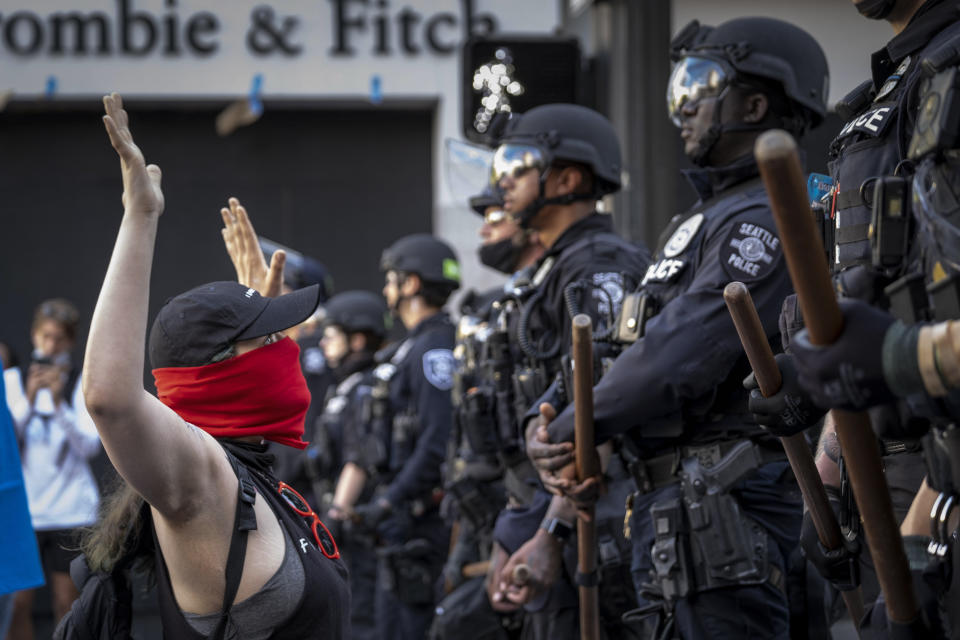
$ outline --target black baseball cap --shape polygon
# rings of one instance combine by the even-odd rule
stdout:
[[[202,285],[168,300],[155,318],[150,334],[148,348],[152,368],[201,366],[207,364],[216,355],[236,342],[285,330],[302,322],[312,315],[319,303],[320,288],[316,284],[276,298],[263,298],[256,290],[232,281],[220,281]]]

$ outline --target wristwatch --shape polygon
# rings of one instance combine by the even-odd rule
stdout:
[[[541,523],[540,528],[546,531],[560,541],[566,541],[570,538],[574,531],[572,523],[567,522],[559,518],[545,518]]]

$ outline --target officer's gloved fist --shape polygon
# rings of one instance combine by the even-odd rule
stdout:
[[[839,301],[844,317],[843,331],[833,344],[821,346],[810,343],[807,329],[798,333],[791,344],[800,384],[820,407],[861,410],[886,402],[892,395],[883,374],[883,344],[886,333],[895,320],[890,314],[860,301],[847,299]]]
[[[845,591],[854,589],[860,585],[859,562],[860,547],[856,541],[848,542],[833,550],[827,550],[820,542],[810,512],[806,511],[803,517],[800,540],[802,553],[815,567],[821,576],[839,590]]]
[[[792,358],[786,354],[778,354],[775,358],[781,374],[782,384],[777,393],[765,398],[760,391],[754,373],[750,373],[743,381],[744,388],[750,391],[748,407],[757,422],[773,434],[780,437],[788,437],[800,432],[817,423],[825,412],[817,406],[806,392],[800,387]]]
[[[386,519],[390,514],[392,510],[392,506],[385,499],[381,498],[374,501],[358,506],[354,508],[354,516],[357,522],[368,529],[375,529],[379,523]]]

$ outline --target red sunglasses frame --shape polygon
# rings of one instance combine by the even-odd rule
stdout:
[[[303,517],[312,519],[311,530],[315,538],[318,548],[325,557],[332,559],[336,559],[340,558],[338,544],[330,532],[309,504],[298,491],[283,481],[279,481],[277,487],[278,492],[292,509],[299,515]],[[333,553],[328,553],[323,545],[320,541],[320,537],[317,530],[318,525],[324,530],[333,547]],[[296,497],[302,504],[307,506],[308,510],[302,510],[292,503],[291,500],[284,495],[284,491],[288,491]]]

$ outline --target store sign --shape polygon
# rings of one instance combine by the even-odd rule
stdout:
[[[139,57],[156,56],[205,58],[219,52],[224,38],[240,38],[250,54],[260,57],[273,56],[296,57],[305,55],[312,42],[322,39],[306,30],[304,15],[283,10],[292,3],[259,4],[251,9],[242,32],[227,32],[220,14],[210,9],[189,10],[176,0],[164,0],[162,8],[151,7],[142,0],[115,0],[110,11],[73,9],[44,13],[28,9],[0,10],[0,55],[17,58],[52,57]],[[313,5],[327,12],[328,19],[321,22],[329,29],[326,54],[333,57],[353,57],[363,45],[375,56],[453,55],[462,41],[473,35],[488,35],[498,31],[499,19],[489,11],[478,11],[477,0],[448,1],[449,10],[424,11],[392,0],[327,0]]]

